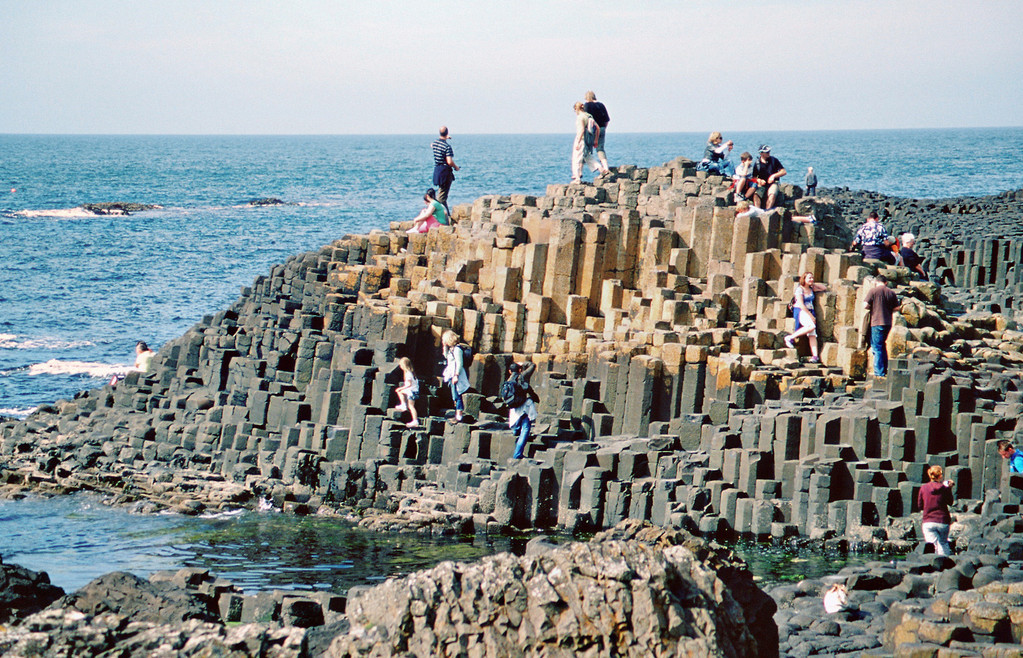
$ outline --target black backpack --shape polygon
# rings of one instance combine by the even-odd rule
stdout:
[[[461,351],[463,362],[463,370],[468,371],[473,362],[473,352],[471,346],[464,342],[457,345],[457,346]]]
[[[517,408],[522,406],[526,401],[526,395],[524,387],[517,381],[517,377],[511,377],[502,384],[500,391],[501,398],[506,406],[510,408]]]

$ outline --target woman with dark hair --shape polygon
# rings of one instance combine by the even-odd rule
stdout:
[[[948,507],[953,503],[952,486],[952,480],[942,481],[943,471],[942,466],[934,465],[928,469],[927,474],[930,481],[922,486],[918,493],[918,504],[922,511],[922,528],[924,540],[934,545],[936,554],[940,556],[951,556],[951,551],[948,541],[951,519]]]
[[[793,316],[795,320],[795,332],[785,337],[784,341],[787,347],[794,348],[794,340],[803,336],[807,336],[812,355],[809,361],[814,364],[819,361],[818,343],[816,331],[815,302],[815,293],[827,291],[825,285],[814,283],[814,275],[810,272],[805,272],[799,279],[794,291],[793,300]]]
[[[423,198],[426,205],[417,217],[413,220],[414,226],[406,232],[410,233],[425,233],[430,229],[442,225],[449,225],[449,220],[445,208],[436,198],[436,192],[433,188],[429,188],[425,193]]]

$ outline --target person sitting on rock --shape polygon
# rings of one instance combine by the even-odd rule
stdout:
[[[916,239],[913,234],[906,232],[901,237],[902,246],[900,250],[900,254],[904,266],[908,268],[913,272],[920,275],[921,279],[928,280],[928,275],[922,266],[923,259],[917,254],[913,248],[915,245]]]
[[[752,180],[753,161],[750,152],[743,152],[740,156],[740,163],[735,172],[733,179],[734,194],[737,200],[745,200],[747,197],[747,193],[751,193],[757,184]]]
[[[808,362],[815,363],[819,362],[815,309],[814,305],[815,293],[827,291],[825,285],[814,283],[814,275],[810,272],[805,272],[800,278],[794,290],[793,305],[793,314],[795,321],[795,331],[784,339],[786,346],[791,349],[795,347],[794,342],[798,337],[807,336],[812,355]]]
[[[787,172],[779,160],[771,155],[771,148],[767,145],[761,145],[759,149],[759,158],[754,165],[752,175],[757,184],[757,188],[753,192],[753,203],[758,207],[769,210],[775,207],[780,196],[780,188],[778,181],[781,177],[785,176]]]
[[[888,248],[891,243],[891,238],[882,224],[876,211],[870,211],[866,221],[857,231],[849,251],[854,251],[858,247],[862,247],[863,258],[879,260],[890,264],[894,261]]]
[[[934,465],[928,469],[927,474],[930,481],[922,486],[918,493],[918,504],[922,512],[922,529],[924,540],[934,545],[936,554],[940,556],[951,556],[951,551],[948,541],[951,519],[948,507],[953,503],[952,480],[942,480],[943,474],[942,466]]]
[[[429,188],[425,193],[423,198],[425,206],[418,216],[413,220],[414,226],[406,232],[411,233],[425,233],[432,228],[443,225],[449,225],[449,220],[445,208],[436,198],[436,192],[434,188]]]
[[[144,341],[137,341],[135,348],[136,359],[134,363],[133,370],[142,373],[148,373],[155,354]]]
[[[740,200],[736,205],[736,218],[743,216],[758,217],[769,214],[769,212],[751,205],[749,201],[745,200]],[[799,223],[816,224],[817,220],[814,214],[806,215],[793,215],[788,218],[794,222]]]
[[[997,449],[1000,456],[1008,461],[1009,469],[1011,473],[1023,473],[1023,452],[1016,450],[1012,442],[1003,439],[998,441],[997,445]]]
[[[396,389],[395,391],[400,403],[395,409],[400,412],[409,411],[412,420],[406,426],[412,428],[419,426],[415,402],[419,395],[419,381],[413,369],[411,360],[407,357],[401,357],[398,361],[399,366],[403,372],[403,384]]]
[[[727,156],[733,148],[733,144],[731,140],[723,143],[723,138],[720,132],[715,131],[710,133],[703,158],[697,165],[698,170],[730,177],[734,172],[733,166]]]
[[[463,420],[464,404],[462,396],[470,387],[464,367],[465,358],[462,349],[459,345],[459,337],[453,330],[446,330],[442,336],[442,344],[445,361],[445,366],[442,376],[442,381],[449,386],[455,408],[454,424]]]
[[[529,439],[532,426],[538,416],[537,410],[531,395],[529,380],[535,369],[535,363],[528,363],[524,368],[513,361],[508,365],[506,381],[502,384],[501,391],[502,398],[509,411],[509,428],[518,435],[513,456],[514,460],[522,458],[525,446]]]

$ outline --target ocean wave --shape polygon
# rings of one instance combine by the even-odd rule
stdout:
[[[67,349],[75,349],[92,346],[96,343],[84,340],[71,341],[48,337],[38,338],[31,338],[12,334],[0,333],[0,349],[46,349],[50,350]]]
[[[29,209],[11,212],[9,216],[25,218],[43,218],[76,219],[117,216],[123,216],[152,209],[162,209],[162,206],[156,205],[140,208],[131,208],[127,211],[122,209],[115,204],[86,204],[86,206],[78,206],[70,208],[50,209]],[[112,205],[109,209],[103,206]]]
[[[0,417],[11,417],[21,419],[27,418],[30,415],[38,408],[36,407],[32,407],[30,408],[0,408]]]
[[[236,517],[245,514],[246,510],[243,508],[238,508],[228,511],[202,513],[198,518],[205,519],[223,519]]]
[[[82,374],[98,378],[107,378],[117,375],[125,374],[130,371],[131,366],[123,364],[109,364],[94,362],[72,361],[62,361],[55,358],[45,362],[29,366],[29,375],[36,375],[44,374],[57,375]]]

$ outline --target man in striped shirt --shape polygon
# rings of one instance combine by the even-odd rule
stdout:
[[[459,168],[454,161],[452,148],[449,143],[450,135],[446,126],[441,126],[439,133],[439,138],[431,144],[434,161],[433,183],[438,189],[436,200],[443,204],[450,217],[450,211],[447,201],[449,191],[454,178],[453,170],[458,172]]]

